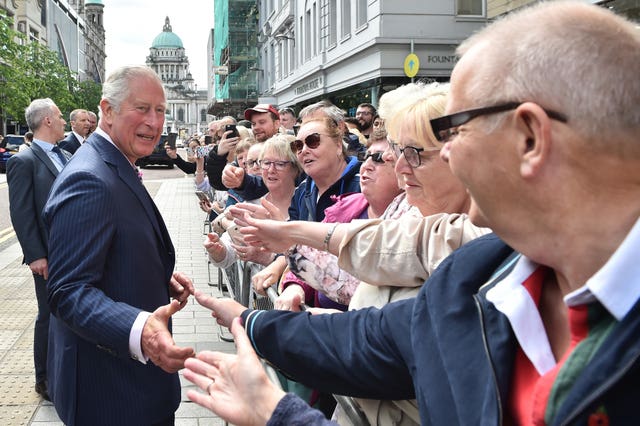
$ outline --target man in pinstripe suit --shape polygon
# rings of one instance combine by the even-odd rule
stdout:
[[[134,163],[136,159],[150,154],[162,133],[166,104],[162,82],[151,69],[141,66],[128,66],[116,70],[104,85],[99,126],[67,165],[52,188],[44,213],[45,220],[50,232],[49,303],[52,312],[48,364],[50,394],[60,418],[68,425],[172,425],[180,399],[180,387],[177,371],[183,367],[185,359],[194,355],[193,349],[176,347],[171,335],[171,316],[185,305],[194,287],[186,276],[173,272],[175,261],[174,248],[160,213],[139,179]]]

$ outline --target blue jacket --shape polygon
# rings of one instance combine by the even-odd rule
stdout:
[[[149,425],[165,419],[175,412],[180,402],[180,386],[178,374],[169,374],[151,362],[144,364],[132,359],[129,350],[129,336],[133,323],[142,310],[150,312],[170,302],[168,285],[175,265],[174,248],[160,213],[129,162],[113,144],[94,133],[67,164],[53,184],[43,215],[49,231],[49,280],[47,285],[52,316],[50,320],[48,358],[48,378],[49,392],[60,419],[68,426],[79,425]]]
[[[340,178],[332,185],[318,198],[318,189],[314,181],[309,176],[296,188],[289,211],[290,220],[301,220],[321,222],[324,218],[324,210],[335,203],[330,196],[356,192],[360,192],[360,178],[359,171],[361,163],[354,157],[347,157],[348,164]]]
[[[422,425],[484,424],[488,425],[510,424],[505,417],[514,358],[517,344],[508,321],[485,297],[487,291],[508,272],[517,253],[491,234],[473,241],[456,251],[444,261],[415,298],[392,303],[380,310],[373,308],[332,315],[316,315],[279,311],[244,311],[245,326],[257,352],[300,382],[326,392],[376,399],[418,399]],[[611,424],[626,424],[637,415],[637,403],[640,399],[640,303],[636,303],[632,312],[616,326],[577,378],[551,424],[587,424],[590,416],[604,408]],[[290,410],[293,398],[289,397],[279,403],[270,424],[285,424],[310,413]],[[317,416],[311,424],[321,424],[326,421]]]

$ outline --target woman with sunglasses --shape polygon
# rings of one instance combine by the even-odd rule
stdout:
[[[259,171],[269,191],[263,198],[279,209],[286,210],[290,204],[295,188],[295,182],[302,169],[295,156],[290,149],[290,144],[294,137],[280,134],[269,139],[263,144],[257,144],[251,147],[247,155],[247,163],[254,162],[246,166],[251,166]],[[204,245],[214,265],[225,268],[230,266],[235,260],[250,261],[263,265],[269,264],[274,259],[274,254],[242,244],[242,237],[236,234],[235,226],[230,228],[232,235],[225,233],[219,238],[214,234],[209,234],[206,239]]]
[[[288,256],[291,270],[283,277],[281,286],[283,290],[275,302],[276,309],[293,310],[294,300],[303,300],[308,306],[346,311],[354,289],[359,283],[358,279],[344,272],[340,273],[336,257],[328,253],[303,246],[297,246]],[[383,128],[371,134],[370,144],[360,169],[361,192],[339,196],[335,204],[326,209],[324,223],[347,223],[354,219],[380,218],[387,210],[387,215],[397,212],[397,208],[387,209],[401,191],[394,171],[395,157],[388,150],[387,133]]]

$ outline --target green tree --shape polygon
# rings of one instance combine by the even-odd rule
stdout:
[[[19,59],[22,55],[23,47],[20,43],[16,42],[16,40],[24,42],[25,38],[22,34],[13,31],[12,26],[12,20],[4,15],[0,14],[0,116],[1,126],[0,131],[5,135],[7,131],[7,121],[11,120],[24,121],[24,110],[30,101],[27,93],[22,89],[25,82],[25,75]]]
[[[37,42],[29,42],[24,35],[12,29],[12,19],[0,13],[0,118],[2,125],[1,131],[5,135],[7,128],[7,121],[16,121],[24,124],[24,110],[33,99],[49,97],[54,101],[65,115],[77,108],[83,108],[97,113],[101,94],[101,85],[91,81],[77,82],[77,75],[69,70],[60,59],[57,53]]]
[[[102,86],[94,81],[86,80],[76,84],[74,90],[74,96],[76,108],[82,108],[98,114],[98,108],[102,92]]]

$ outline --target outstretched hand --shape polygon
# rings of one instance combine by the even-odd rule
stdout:
[[[191,347],[183,348],[176,345],[168,329],[168,322],[170,317],[181,309],[180,301],[176,300],[172,300],[169,304],[162,306],[155,310],[147,320],[142,331],[141,342],[141,346],[144,354],[149,357],[153,363],[168,373],[173,373],[183,368],[186,359],[195,355],[195,351]]]
[[[169,286],[169,292],[171,297],[176,300],[180,303],[180,310],[184,307],[188,301],[189,295],[194,295],[195,289],[192,280],[181,272],[174,272],[170,281]]]
[[[275,253],[283,253],[296,243],[288,232],[288,222],[284,222],[276,220],[262,219],[256,219],[247,212],[244,212],[242,216],[236,216],[237,212],[234,215],[234,222],[240,226],[239,232],[244,235],[244,242],[249,245],[261,247]]]
[[[207,295],[197,290],[194,296],[199,304],[211,310],[212,317],[216,318],[218,324],[229,328],[233,319],[240,316],[247,308],[234,300],[227,298],[218,298]]]
[[[216,352],[204,351],[198,354],[196,358],[188,359],[185,363],[184,377],[202,389],[205,393],[190,390],[186,393],[189,399],[213,412],[229,423],[241,425],[255,425],[266,424],[285,392],[269,380],[241,324],[239,319],[235,319],[231,327],[237,349],[237,355]]]

